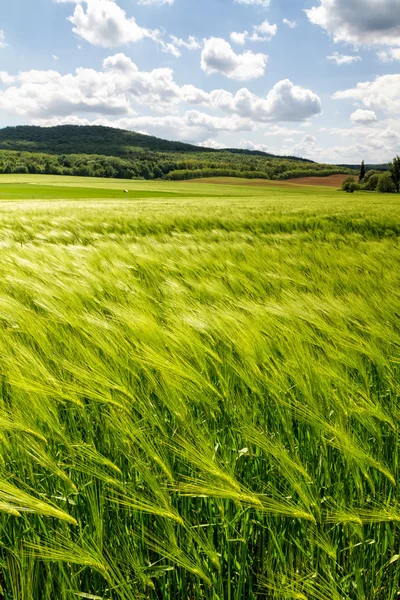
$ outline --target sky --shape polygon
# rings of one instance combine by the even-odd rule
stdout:
[[[253,149],[284,155],[294,155],[329,163],[386,162],[400,151],[400,0],[13,0],[0,6],[0,126],[31,124],[46,126],[69,123],[107,125],[214,148],[231,147]]]

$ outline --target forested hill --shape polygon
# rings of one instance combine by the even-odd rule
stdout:
[[[230,149],[218,150],[211,148],[205,148],[190,144],[168,140],[131,131],[102,126],[61,125],[52,127],[27,126],[7,127],[0,130],[0,149],[9,150],[36,152],[42,152],[52,154],[92,154],[125,157],[138,148],[155,152],[172,153],[210,153],[231,152],[237,154],[260,156],[271,158],[284,158],[307,162],[313,162],[303,158],[288,156],[283,157],[264,152],[241,149]]]
[[[8,127],[0,130],[0,173],[36,173],[132,179],[168,179],[179,180],[219,176],[272,179],[276,180],[341,173],[353,174],[352,170],[332,165],[326,165],[295,157],[278,156],[262,152],[239,149],[213,149],[160,139],[156,137],[108,127],[64,125],[46,128],[31,126]]]
[[[61,125],[53,127],[25,126],[7,127],[0,130],[0,149],[9,150],[17,150],[33,152],[42,152],[52,154],[93,154],[109,156],[125,156],[129,154],[131,149],[140,148],[158,152],[178,152],[183,153],[209,151],[213,150],[200,148],[194,145],[164,140],[156,137],[109,127],[96,126]]]

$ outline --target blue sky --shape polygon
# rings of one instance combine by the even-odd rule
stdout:
[[[387,161],[400,151],[400,0],[34,0],[13,0],[0,8],[0,126],[23,124],[49,125],[67,123],[104,124],[213,147],[241,147],[302,156],[328,162]]]

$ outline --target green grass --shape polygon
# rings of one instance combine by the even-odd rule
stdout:
[[[79,187],[50,185],[1,183],[0,179],[0,200],[18,200],[75,199],[79,200],[88,199],[121,199],[150,198],[181,197],[179,191],[174,192],[166,190],[156,190],[136,189],[132,182],[125,182],[129,189],[114,189],[110,187],[100,188]],[[201,194],[190,194],[189,197],[196,197],[201,196]]]
[[[346,195],[327,188],[248,188],[219,185],[129,182],[132,196],[116,195],[128,182],[6,176],[0,180],[11,189],[21,185],[20,200],[5,190],[0,207],[0,596],[6,600],[70,600],[84,598],[115,600],[236,600],[262,598],[288,600],[395,600],[400,590],[399,398],[400,394],[400,199],[395,195],[362,194]],[[26,197],[34,183],[39,188],[32,201]]]

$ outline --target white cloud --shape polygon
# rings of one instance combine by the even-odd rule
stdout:
[[[201,48],[201,44],[200,43],[194,36],[190,36],[185,40],[181,38],[179,38],[173,35],[170,35],[170,39],[172,40],[174,46],[179,48],[181,47],[185,48],[189,50],[197,50]]]
[[[234,95],[224,90],[214,90],[210,95],[213,107],[261,122],[276,121],[301,121],[321,113],[321,102],[319,97],[312,91],[294,85],[291,81],[286,79],[277,83],[270,91],[265,98],[258,97],[246,88],[242,88]]]
[[[316,137],[312,135],[306,135],[300,142],[295,144],[290,150],[290,155],[307,158],[318,156],[319,149]]]
[[[54,70],[34,70],[22,72],[15,76],[0,71],[0,110],[19,117],[22,122],[46,125],[67,123],[105,125],[141,131],[158,136],[195,143],[204,143],[208,140],[217,138],[222,132],[226,134],[258,130],[262,131],[264,124],[282,120],[300,121],[319,113],[321,109],[319,98],[313,92],[294,85],[288,80],[277,83],[265,97],[259,97],[245,88],[234,94],[222,89],[208,93],[192,85],[177,85],[172,69],[160,68],[149,71],[140,71],[135,63],[122,52],[105,58],[101,70],[78,68],[75,72],[64,75]],[[298,131],[271,125],[268,130],[279,135],[296,135]],[[189,110],[189,106],[203,106],[212,111],[221,111],[222,116],[196,110]]]
[[[128,17],[125,11],[113,0],[55,0],[59,3],[75,3],[74,13],[67,19],[73,24],[73,32],[78,36],[93,45],[112,48],[138,42],[144,39],[150,39],[157,43],[163,52],[170,53],[178,58],[181,54],[177,46],[172,43],[163,40],[161,31],[157,29],[153,30],[140,26],[134,17]]]
[[[217,141],[213,139],[209,138],[203,142],[198,143],[198,146],[203,147],[217,149],[223,149],[229,147],[225,144]]]
[[[343,65],[351,64],[355,62],[361,61],[361,57],[357,55],[356,56],[352,55],[344,55],[337,52],[334,52],[333,54],[327,57],[327,59],[335,63],[340,66]]]
[[[398,119],[393,123],[386,121],[386,123],[381,122],[379,128],[369,125],[357,125],[357,127],[342,129],[335,128],[331,129],[323,129],[324,132],[335,136],[339,136],[352,142],[349,146],[336,146],[329,145],[331,149],[328,154],[329,160],[342,163],[348,162],[353,164],[362,160],[371,163],[382,162],[386,162],[392,158],[398,151],[400,143],[400,129]]]
[[[238,45],[244,46],[246,42],[246,40],[248,36],[248,33],[249,32],[245,31],[241,33],[237,32],[231,32],[230,37],[231,41],[234,43]]]
[[[58,61],[59,59],[59,57],[58,56],[53,54],[52,56],[53,60]]]
[[[240,148],[253,151],[260,151],[268,153],[272,153],[271,152],[268,146],[264,144],[260,143],[255,143],[250,140],[248,140],[242,139],[239,145],[239,149]]]
[[[333,38],[335,42],[344,42],[356,45],[381,45],[400,46],[400,11],[399,0],[319,0],[320,5],[305,11],[311,22],[324,28]]]
[[[380,110],[389,115],[395,115],[400,114],[400,74],[378,76],[374,81],[358,83],[356,87],[346,90],[336,92],[333,97],[335,99],[353,99],[362,103],[366,108],[374,110]]]
[[[174,0],[139,0],[138,4],[147,5],[155,5],[159,6],[164,5],[171,5],[176,1]]]
[[[241,54],[236,54],[228,42],[221,38],[211,38],[206,40],[201,55],[201,68],[206,74],[220,73],[231,79],[242,80],[247,80],[261,77],[265,71],[268,56],[260,53],[256,54],[250,51],[247,51]]]
[[[8,46],[8,45],[5,40],[5,34],[4,30],[1,29],[0,32],[0,48],[4,48]]]
[[[377,116],[375,112],[368,110],[359,109],[352,113],[350,117],[353,124],[358,125],[367,125],[373,123],[377,121]]]
[[[73,74],[62,75],[56,71],[26,71],[14,76],[0,71],[0,82],[7,87],[0,92],[0,108],[12,114],[36,118],[62,117],[70,114],[91,113],[110,115],[132,115],[140,105],[156,112],[177,109],[181,104],[201,105],[259,123],[274,121],[302,121],[322,112],[319,97],[311,91],[295,85],[288,80],[278,82],[265,97],[259,97],[243,87],[235,95],[221,88],[208,93],[192,85],[179,85],[175,82],[172,69],[160,68],[148,72],[139,70],[135,63],[122,52],[104,59],[102,71],[80,68]],[[294,132],[285,129],[285,135],[290,135]]]
[[[150,29],[140,26],[134,17],[128,17],[125,10],[120,7],[115,0],[54,0],[58,3],[70,3],[75,5],[73,13],[68,19],[73,24],[73,33],[91,44],[108,48],[112,48],[138,42],[145,39],[150,39],[159,45],[160,49],[178,58],[181,54],[180,49],[197,50],[201,48],[200,42],[193,36],[189,36],[187,40],[170,35],[167,42],[164,38],[164,33],[158,29]],[[210,65],[205,72],[222,72],[230,77],[243,80],[258,77],[263,74],[267,56],[248,52],[243,55],[236,55],[230,47],[230,57],[228,57],[226,45],[225,49],[219,48],[219,52],[224,54],[223,61],[231,63],[221,71],[218,65],[214,70]],[[254,26],[251,36],[247,31],[242,33],[233,32],[230,37],[233,42],[243,45],[248,37],[251,41],[268,41],[276,34],[277,26],[271,24],[266,20],[260,25]],[[173,4],[174,0],[141,0],[140,4]],[[268,6],[269,0],[243,0],[244,3]],[[230,45],[221,38],[210,38],[214,41],[218,40],[223,44]],[[245,69],[249,71],[248,77],[244,73]]]
[[[0,84],[5,85],[10,85],[16,81],[16,77],[14,76],[8,75],[10,74],[4,71],[0,71]]]
[[[382,51],[378,52],[378,58],[383,62],[387,62],[385,63],[399,61],[400,63],[400,48],[390,48],[390,49],[386,51]]]
[[[67,19],[73,24],[73,32],[77,35],[91,44],[110,48],[140,41],[145,38],[155,38],[159,32],[149,30],[138,25],[134,17],[128,18],[124,10],[118,6],[114,0],[75,0],[75,7],[73,15]],[[60,0],[66,2],[69,0]]]
[[[253,6],[257,6],[265,8],[268,8],[270,4],[271,0],[234,0],[236,3],[246,5]]]
[[[280,136],[285,136],[304,135],[304,131],[295,129],[291,129],[286,127],[283,127],[278,125],[274,125],[269,127],[267,131],[263,135],[267,137],[269,136],[273,137]]]
[[[14,77],[6,73],[0,73],[0,82],[11,87],[0,92],[0,108],[11,114],[33,117],[60,116],[85,112],[109,115],[121,115],[135,113],[134,104],[144,105],[156,111],[175,108],[182,102],[190,104],[203,104],[209,102],[209,95],[191,85],[178,86],[173,77],[173,71],[168,68],[155,69],[149,72],[141,71],[125,54],[121,53],[104,59],[102,71],[80,68],[73,74],[62,75],[56,71],[31,71],[23,72]]]
[[[262,24],[253,27],[253,33],[250,39],[252,41],[267,41],[271,40],[271,38],[275,36],[277,32],[277,24],[271,25],[266,19]]]
[[[271,25],[266,19],[261,25],[253,26],[253,31],[251,35],[246,31],[240,33],[236,32],[231,32],[230,37],[231,41],[239,45],[245,45],[247,39],[253,42],[262,42],[269,41],[276,35],[277,31],[277,25],[275,24]]]
[[[284,18],[282,22],[290,28],[293,29],[297,27],[297,23],[296,21],[292,21],[285,18]]]

